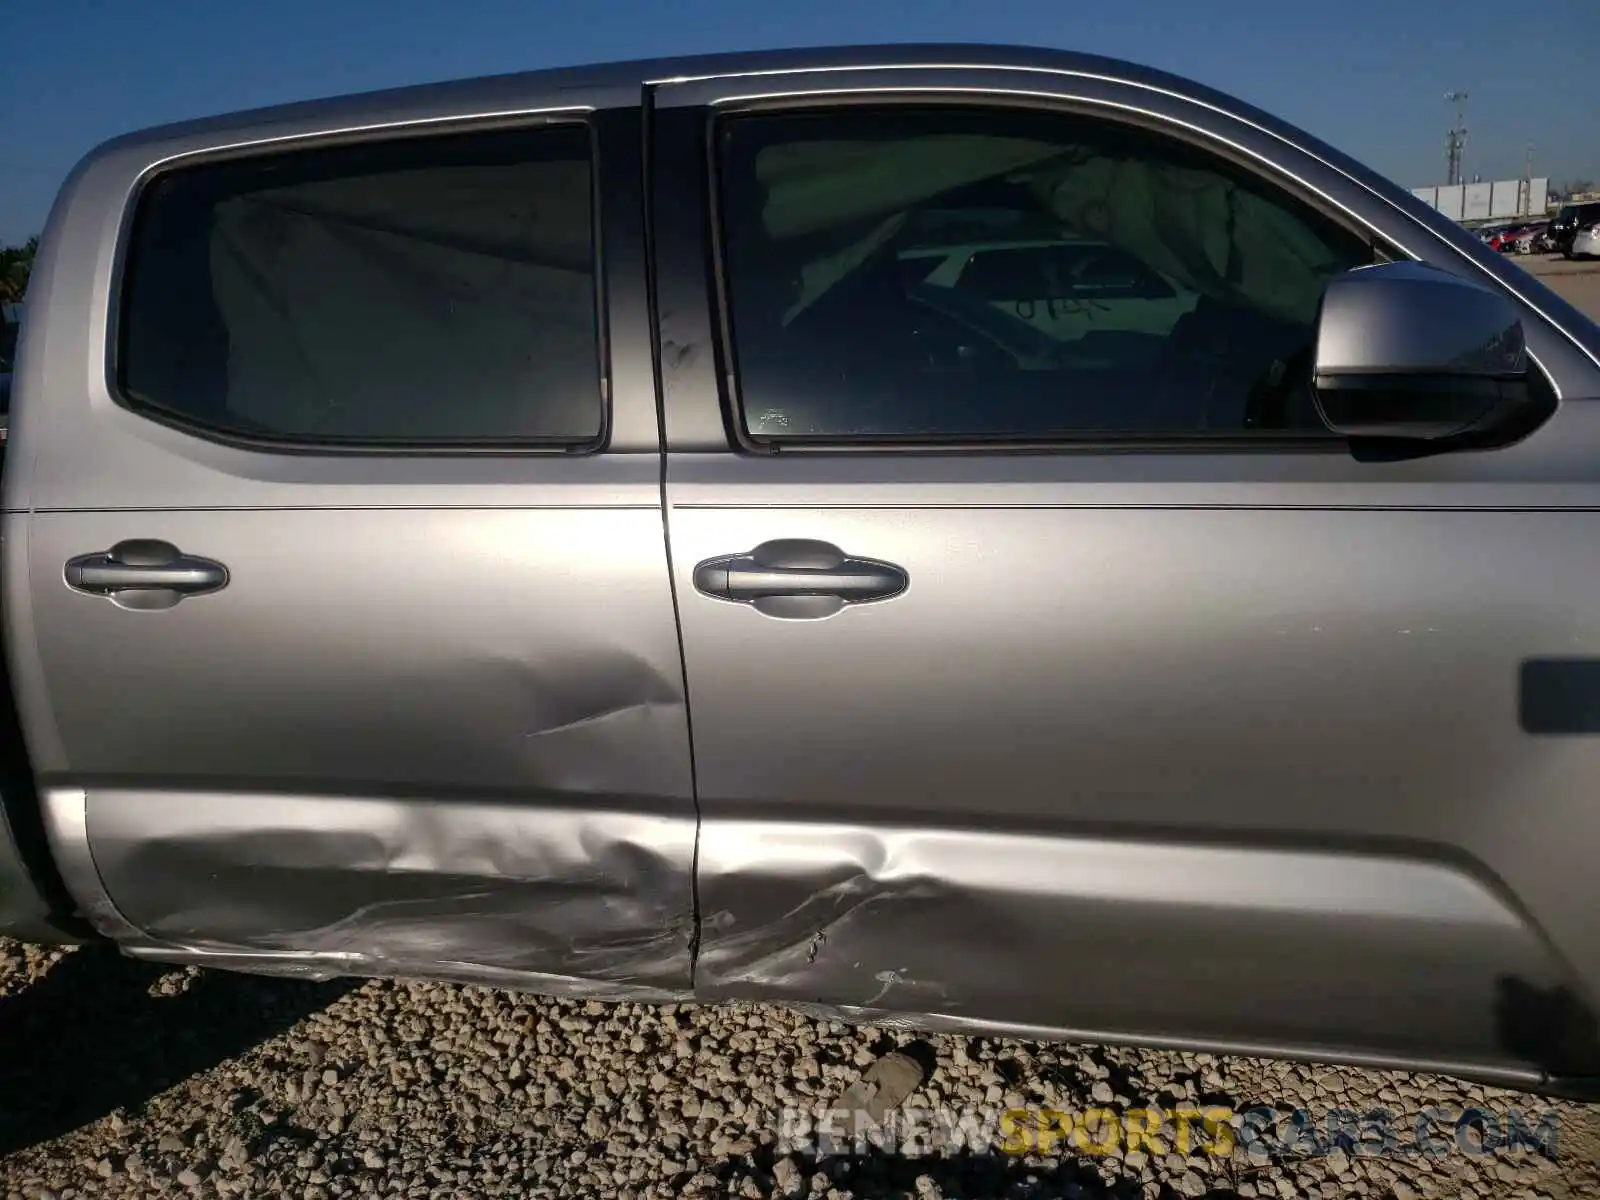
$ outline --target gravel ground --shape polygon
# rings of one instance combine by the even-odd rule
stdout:
[[[895,1113],[903,1122],[941,1110],[991,1114],[1031,1106],[1075,1112],[1189,1103],[1310,1110],[1386,1108],[1402,1115],[1402,1143],[1417,1112],[1438,1105],[1449,1146],[1457,1110],[1544,1109],[1533,1098],[1436,1079],[1239,1059],[853,1028],[781,1009],[561,1002],[482,988],[360,981],[307,984],[131,963],[102,948],[62,952],[0,941],[0,1194],[9,1197],[295,1196],[876,1197],[1348,1197],[1574,1197],[1600,1195],[1600,1107],[1554,1105],[1556,1140],[1544,1149],[1441,1155],[1294,1154],[1180,1154],[1169,1124],[1163,1153],[1148,1148],[1092,1155],[1063,1141],[1046,1154],[981,1153],[975,1146],[820,1156],[784,1110],[817,1114],[849,1089],[897,1062],[915,1089]]]

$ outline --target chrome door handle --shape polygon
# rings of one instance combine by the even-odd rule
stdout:
[[[751,605],[766,615],[789,619],[814,619],[831,615],[847,605],[888,599],[903,593],[910,583],[906,571],[891,563],[847,556],[833,544],[806,539],[781,539],[765,542],[749,552],[712,558],[697,565],[693,576],[696,589],[712,597]]]
[[[146,539],[130,539],[118,543],[109,550],[75,557],[65,565],[65,582],[73,589],[93,595],[110,596],[126,607],[150,609],[170,607],[185,597],[219,591],[230,581],[228,571],[220,562],[183,554],[168,542]]]

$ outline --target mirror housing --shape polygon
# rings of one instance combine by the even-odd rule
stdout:
[[[1519,425],[1531,406],[1524,334],[1516,305],[1501,292],[1418,262],[1397,262],[1358,268],[1333,278],[1325,290],[1318,319],[1312,384],[1318,410],[1330,429],[1349,438],[1433,442],[1502,432]]]

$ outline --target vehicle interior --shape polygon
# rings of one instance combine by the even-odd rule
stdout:
[[[1334,274],[1375,261],[1371,245],[1300,204],[1276,196],[1243,171],[1155,135],[1067,116],[1018,113],[1016,137],[965,131],[970,113],[903,111],[891,117],[852,113],[847,132],[824,115],[730,122],[723,140],[723,219],[735,340],[749,432],[754,436],[1010,438],[1116,432],[1323,433],[1309,390],[1309,359],[1321,289]]]

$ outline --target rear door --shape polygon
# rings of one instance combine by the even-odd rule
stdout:
[[[1309,352],[1323,283],[1382,256],[1420,256],[1477,279],[1484,272],[1372,191],[1254,126],[1171,92],[1070,72],[902,68],[707,80],[660,90],[655,194],[668,457],[668,517],[690,689],[701,812],[699,988],[920,1017],[969,1029],[1001,1028],[1528,1071],[1582,1069],[1583,990],[1562,960],[1600,979],[1600,941],[1587,912],[1598,748],[1523,716],[1530,660],[1551,660],[1553,678],[1600,650],[1594,462],[1600,461],[1594,363],[1528,308],[1529,344],[1568,398],[1546,426],[1514,447],[1403,462],[1360,462],[1319,423],[1308,387]],[[1079,291],[1047,261],[1098,239],[1160,276],[1140,291]],[[1040,247],[1040,267],[967,292],[928,266],[992,245]]]
[[[681,670],[662,530],[656,409],[643,297],[637,88],[551,89],[513,79],[270,115],[234,130],[205,126],[103,149],[74,178],[52,220],[34,287],[51,299],[27,333],[6,517],[7,630],[30,744],[68,882],[98,922],[139,953],[285,969],[424,974],[570,988],[682,987],[688,984],[694,820]]]

